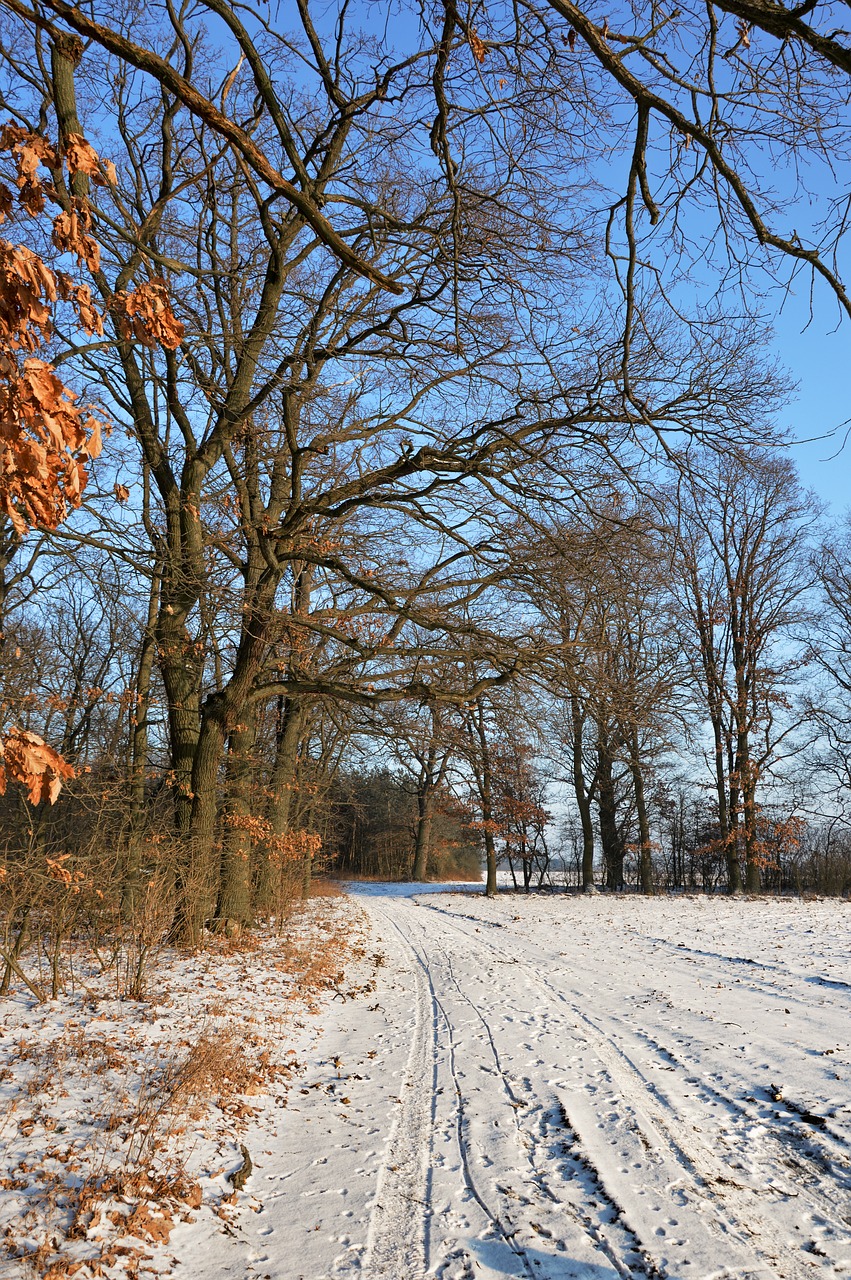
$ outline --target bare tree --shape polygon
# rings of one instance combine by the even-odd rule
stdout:
[[[683,646],[692,663],[692,678],[707,710],[713,737],[713,764],[721,845],[726,850],[729,892],[737,892],[742,885],[740,863],[744,861],[746,891],[759,891],[761,862],[757,792],[784,754],[792,750],[800,720],[789,699],[802,658],[795,642],[809,611],[812,576],[805,543],[820,513],[814,498],[801,488],[791,461],[775,454],[755,454],[746,462],[699,453],[671,494],[670,521],[676,530],[675,572],[684,625]]]
[[[647,792],[656,764],[670,746],[679,708],[680,661],[671,633],[664,535],[650,503],[639,503],[611,484],[597,496],[596,509],[584,518],[543,528],[536,542],[524,548],[515,578],[538,612],[552,647],[543,664],[543,678],[552,696],[564,704],[556,718],[571,764],[571,785],[583,833],[583,885],[590,889],[594,882],[594,838],[592,806],[596,801],[607,886],[623,888],[626,846],[636,843],[640,887],[645,893],[653,890],[652,843]],[[637,824],[637,841],[630,841],[629,827]]]
[[[848,801],[851,789],[851,636],[851,523],[847,514],[815,554],[815,565],[823,608],[819,612],[819,623],[813,642],[813,659],[825,676],[824,686],[816,691],[810,700],[810,710],[821,731],[814,748],[817,773],[822,780],[826,779],[832,821],[847,822]]]

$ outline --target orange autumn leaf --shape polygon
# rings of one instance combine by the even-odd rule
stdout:
[[[128,340],[135,339],[151,349],[157,345],[172,350],[177,348],[182,340],[185,332],[184,326],[176,318],[172,310],[166,282],[158,277],[142,284],[133,292],[122,291],[114,295],[110,303],[110,309],[115,313],[121,336]]]
[[[80,134],[70,134],[65,138],[64,157],[70,174],[82,173],[91,178],[95,185],[104,186],[108,182],[114,184],[117,178],[115,167],[111,161],[101,159],[89,142]]]
[[[22,245],[15,246],[4,240],[0,240],[0,350],[4,347],[34,351],[51,336],[52,329],[48,304],[57,301],[57,283],[55,277],[36,254]]]
[[[35,357],[53,335],[51,309],[58,300],[71,304],[85,333],[103,335],[103,316],[96,307],[89,287],[54,272],[29,248],[0,239],[0,510],[20,537],[35,525],[54,529],[81,500],[88,476],[85,464],[101,452],[102,423],[84,410],[51,363]],[[48,200],[61,203],[51,177],[41,178],[40,167],[56,172],[65,163],[70,176],[84,172],[97,186],[116,182],[116,172],[79,134],[68,137],[63,157],[44,139],[13,123],[0,127],[0,151],[12,156],[17,190],[0,181],[0,223],[13,217],[16,204],[29,216],[40,216]],[[73,768],[37,734],[13,726],[0,740],[0,795],[11,780],[25,786],[30,803],[55,802],[65,780],[75,777]],[[126,298],[125,315],[142,341],[176,347],[184,335],[170,308],[165,282],[155,281]],[[88,200],[76,196],[53,220],[52,243],[60,253],[71,252],[94,273],[99,267],[99,247],[91,234],[92,214]],[[47,864],[53,877],[70,883],[62,858]],[[129,498],[127,487],[115,485],[118,501]]]
[[[8,518],[20,536],[36,525],[55,529],[80,502],[88,478],[86,464],[100,453],[103,424],[82,407],[51,364],[33,357],[53,335],[52,309],[57,300],[71,304],[86,334],[104,336],[104,318],[87,285],[76,283],[65,272],[54,273],[34,251],[0,239],[0,512]],[[62,203],[50,177],[40,177],[40,166],[56,171],[64,162],[70,176],[82,172],[100,186],[115,181],[115,171],[80,134],[67,137],[63,156],[44,139],[13,123],[0,126],[0,152],[8,152],[14,164],[18,206],[31,215],[40,214],[47,200]],[[174,350],[185,332],[172,311],[165,281],[155,279],[111,301],[120,334],[150,347],[160,344]],[[86,197],[75,197],[53,218],[52,243],[60,253],[72,253],[93,272],[99,268],[99,247],[92,234],[92,210]],[[10,186],[0,182],[0,222],[14,215],[16,194]]]
[[[89,286],[74,283],[65,273],[59,273],[57,277],[59,294],[63,301],[70,302],[76,312],[81,325],[89,336],[95,335],[102,336],[104,332],[103,317],[96,307]]]
[[[50,364],[34,358],[25,359],[22,366],[0,348],[0,508],[21,536],[35,524],[54,529],[81,501],[87,477],[84,464],[101,451],[101,422],[86,414]]]
[[[93,237],[87,233],[91,223],[90,214],[75,209],[60,214],[54,219],[52,240],[56,248],[61,252],[72,252],[77,256],[79,265],[86,265],[90,271],[96,272],[100,264],[99,247]]]
[[[39,736],[29,731],[12,726],[0,743],[0,794],[4,794],[8,780],[17,782],[27,788],[28,798],[32,804],[38,804],[47,799],[52,805],[58,796],[64,781],[75,777],[73,768]]]
[[[468,39],[469,46],[477,63],[481,65],[486,60],[487,50],[485,44],[475,32],[470,32]]]

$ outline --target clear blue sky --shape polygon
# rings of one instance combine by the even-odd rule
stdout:
[[[814,318],[806,329],[810,303],[806,297],[792,296],[775,322],[775,350],[799,386],[797,397],[784,416],[800,443],[793,448],[792,455],[798,466],[804,483],[830,504],[833,512],[839,514],[851,508],[851,435],[843,447],[846,433],[851,429],[851,323],[847,318],[841,323],[837,322],[836,306],[830,303],[827,288],[822,288],[816,301]],[[806,440],[833,432],[831,439]]]

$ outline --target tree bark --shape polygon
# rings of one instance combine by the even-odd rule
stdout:
[[[142,846],[146,817],[145,795],[149,733],[150,695],[156,649],[154,630],[158,608],[159,584],[159,570],[156,568],[151,580],[146,625],[139,652],[130,727],[130,810],[127,855],[122,888],[121,917],[131,921],[137,908],[142,858]]]
[[[418,789],[418,811],[413,876],[414,881],[423,882],[427,880],[435,797],[434,777],[427,773],[422,780]]]
[[[482,704],[480,700],[476,704],[475,727],[480,749],[479,762],[479,787],[484,833],[486,860],[486,896],[493,897],[498,895],[497,876],[497,856],[493,830],[493,793],[491,760]]]
[[[269,783],[269,793],[266,811],[271,841],[278,840],[289,832],[293,798],[297,785],[297,776],[300,742],[307,709],[303,701],[282,696],[278,700],[275,758]],[[266,913],[273,909],[277,899],[275,883],[277,872],[268,847],[260,845],[255,848],[254,883],[255,905],[257,912]]]
[[[582,755],[583,749],[583,731],[584,723],[578,696],[570,695],[572,738],[572,773],[575,798],[580,817],[583,841],[582,864],[582,887],[587,891],[594,889],[594,831],[590,797],[585,780]]]
[[[633,733],[630,769],[633,784],[639,830],[639,880],[641,891],[646,894],[653,894],[652,850],[645,792],[644,777],[640,762],[638,735]]]
[[[624,861],[624,851],[617,827],[617,815],[613,773],[613,761],[609,741],[602,730],[598,749],[598,768],[597,787],[600,835],[605,867],[606,888],[617,891],[624,887],[623,865]]]
[[[414,862],[412,876],[415,881],[422,882],[427,881],[434,813],[437,794],[445,773],[446,763],[446,754],[438,766],[439,748],[435,737],[429,743],[422,763],[417,795],[418,808]],[[436,736],[438,729],[437,722],[433,711],[433,727]]]
[[[223,816],[222,857],[216,915],[217,929],[229,932],[239,932],[253,922],[251,866],[253,843],[250,824],[252,809],[251,784],[254,760],[253,755],[256,731],[256,710],[250,703],[243,713],[242,722],[231,731],[228,742],[227,795]]]

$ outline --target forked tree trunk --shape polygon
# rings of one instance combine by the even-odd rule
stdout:
[[[418,809],[413,876],[413,881],[422,882],[427,881],[435,798],[435,789],[433,777],[426,776],[421,782],[418,792]]]
[[[719,832],[725,854],[728,893],[732,896],[741,892],[742,883],[736,827],[738,820],[738,792],[735,780],[735,763],[730,759],[731,753],[729,744],[725,739],[722,722],[719,717],[713,715],[713,729],[715,740],[716,766],[716,786],[718,798]],[[725,774],[725,754],[728,767]]]
[[[414,881],[424,882],[427,878],[430,854],[434,814],[438,790],[444,779],[447,762],[446,753],[438,766],[439,752],[437,742],[433,740],[429,745],[425,761],[423,765],[417,795],[418,809],[413,876]]]
[[[226,709],[224,695],[219,692],[208,696],[204,701],[201,726],[192,760],[189,824],[183,835],[181,858],[176,877],[176,900],[175,913],[170,932],[170,940],[178,945],[197,946],[200,941],[203,924],[218,898],[213,858],[218,796],[218,777],[226,736]]]
[[[755,795],[755,779],[753,775],[753,766],[749,751],[749,743],[745,742],[742,765],[742,804],[745,838],[745,891],[750,894],[758,894],[761,890],[761,872],[758,847],[757,814]]]
[[[483,819],[486,860],[486,896],[493,897],[498,895],[497,876],[497,856],[493,830],[493,785],[490,753],[482,705],[478,703],[476,709],[475,722],[480,751],[479,760],[479,788]]]
[[[652,894],[654,890],[652,863],[652,850],[645,792],[644,777],[640,762],[638,737],[634,732],[631,744],[630,772],[632,777],[639,831],[639,882],[641,891],[646,894]]]
[[[272,842],[288,833],[297,783],[298,764],[302,730],[308,709],[302,700],[280,697],[278,701],[278,718],[276,730],[275,758],[270,778],[266,812]],[[254,881],[256,910],[262,914],[272,910],[276,901],[275,881],[278,873],[267,846],[261,845],[255,849]]]

